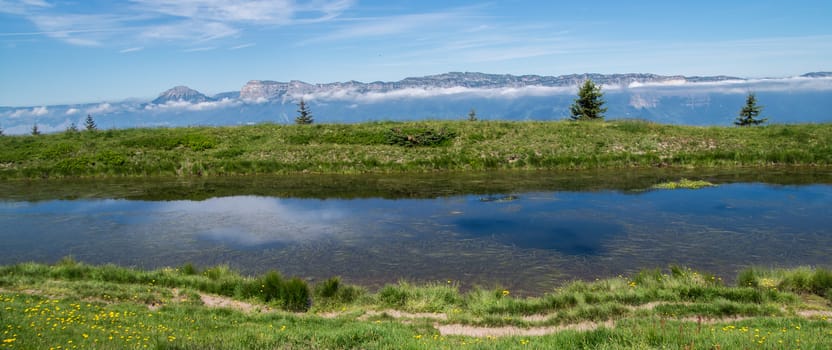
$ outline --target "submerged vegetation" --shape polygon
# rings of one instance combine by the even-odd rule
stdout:
[[[284,279],[275,271],[259,277],[244,277],[224,266],[201,270],[191,265],[144,272],[110,265],[92,266],[65,259],[52,266],[30,263],[0,267],[0,348],[154,349],[289,349],[312,348],[344,349],[425,348],[608,348],[728,349],[739,348],[772,349],[792,348],[813,349],[828,348],[832,334],[832,271],[820,268],[800,268],[785,270],[746,269],[739,274],[736,286],[727,286],[720,277],[677,266],[664,270],[645,270],[633,276],[624,276],[591,282],[574,281],[541,296],[521,297],[501,288],[460,291],[457,281],[441,281],[419,287],[403,282],[373,292],[332,279],[309,286],[302,279]]]
[[[657,184],[652,187],[654,189],[698,189],[702,188],[716,186],[712,183],[707,181],[701,180],[691,180],[683,178],[678,181],[673,181]]]
[[[757,167],[787,165],[824,166],[832,164],[832,124],[774,125],[752,128],[675,126],[641,121],[620,121],[585,123],[566,122],[428,121],[407,123],[383,122],[356,124],[275,125],[265,124],[250,126],[106,130],[95,132],[0,137],[0,178],[39,178],[105,176],[221,176],[228,175],[312,173],[377,173],[487,170],[506,169],[570,169],[688,167]]]

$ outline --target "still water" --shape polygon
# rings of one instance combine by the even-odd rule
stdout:
[[[0,202],[0,264],[34,261],[51,263],[68,254],[87,263],[109,263],[146,268],[178,266],[190,261],[200,267],[225,263],[247,274],[275,269],[315,281],[337,275],[348,282],[374,287],[403,279],[416,282],[455,280],[463,286],[501,286],[522,293],[540,294],[570,279],[591,279],[632,273],[644,268],[663,268],[676,264],[714,272],[730,281],[740,269],[749,265],[780,267],[803,265],[832,266],[832,186],[825,184],[788,185],[725,181],[716,187],[693,190],[636,190],[602,189],[589,190],[539,189],[470,194],[461,193],[423,198],[382,198],[370,195],[353,198],[302,198],[243,194],[193,199],[165,200],[96,198],[24,200],[8,198]]]

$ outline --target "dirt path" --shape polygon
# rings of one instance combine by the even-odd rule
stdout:
[[[274,310],[268,306],[258,305],[241,301],[234,300],[228,297],[221,296],[202,293],[198,293],[203,304],[208,307],[221,308],[228,308],[238,310],[246,313],[259,312],[270,312]]]
[[[484,327],[453,324],[435,324],[434,327],[444,336],[450,335],[476,337],[494,337],[517,336],[541,336],[569,330],[576,331],[590,331],[602,327],[613,328],[615,323],[611,321],[601,322],[590,322],[588,321],[575,324],[571,324],[549,327],[540,327],[522,328],[514,326],[490,327]]]

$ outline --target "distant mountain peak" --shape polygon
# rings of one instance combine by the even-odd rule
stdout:
[[[808,78],[823,78],[832,77],[832,72],[812,72],[801,75],[801,77]]]
[[[160,94],[157,98],[152,101],[153,104],[164,104],[170,101],[184,101],[194,103],[212,101],[213,99],[197,91],[186,86],[176,86]]]

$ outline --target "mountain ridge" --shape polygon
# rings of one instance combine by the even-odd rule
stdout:
[[[748,79],[730,76],[705,76],[661,75],[649,73],[629,73],[611,74],[589,73],[554,76],[497,74],[474,72],[450,72],[419,77],[408,77],[398,81],[387,82],[377,81],[366,83],[358,81],[337,82],[313,84],[297,80],[286,82],[270,80],[250,80],[240,90],[240,98],[246,100],[269,99],[280,98],[287,95],[294,95],[341,89],[347,89],[358,93],[383,92],[415,88],[475,88],[479,89],[534,86],[549,87],[568,87],[578,85],[589,78],[600,85],[620,85],[627,86],[634,83],[695,82],[715,82],[731,80],[743,81]]]
[[[749,92],[754,92],[765,109],[764,116],[774,123],[832,122],[832,72],[812,72],[784,78],[741,78],[729,76],[701,76],[663,75],[644,73],[608,74],[589,73],[558,76],[495,74],[468,72],[449,72],[421,77],[411,77],[392,82],[368,82],[350,81],[320,84],[312,84],[297,80],[282,82],[263,80],[248,81],[239,91],[223,92],[209,96],[183,85],[169,89],[153,100],[136,98],[119,101],[20,107],[0,107],[0,125],[6,135],[29,134],[36,123],[42,132],[59,132],[74,125],[83,125],[86,115],[92,115],[101,128],[164,127],[204,125],[238,125],[267,122],[289,124],[293,122],[299,99],[305,99],[319,123],[351,123],[369,121],[393,121],[464,118],[474,107],[481,120],[558,120],[568,118],[579,84],[590,78],[602,85],[609,119],[642,119],[662,123],[694,125],[731,125]]]

